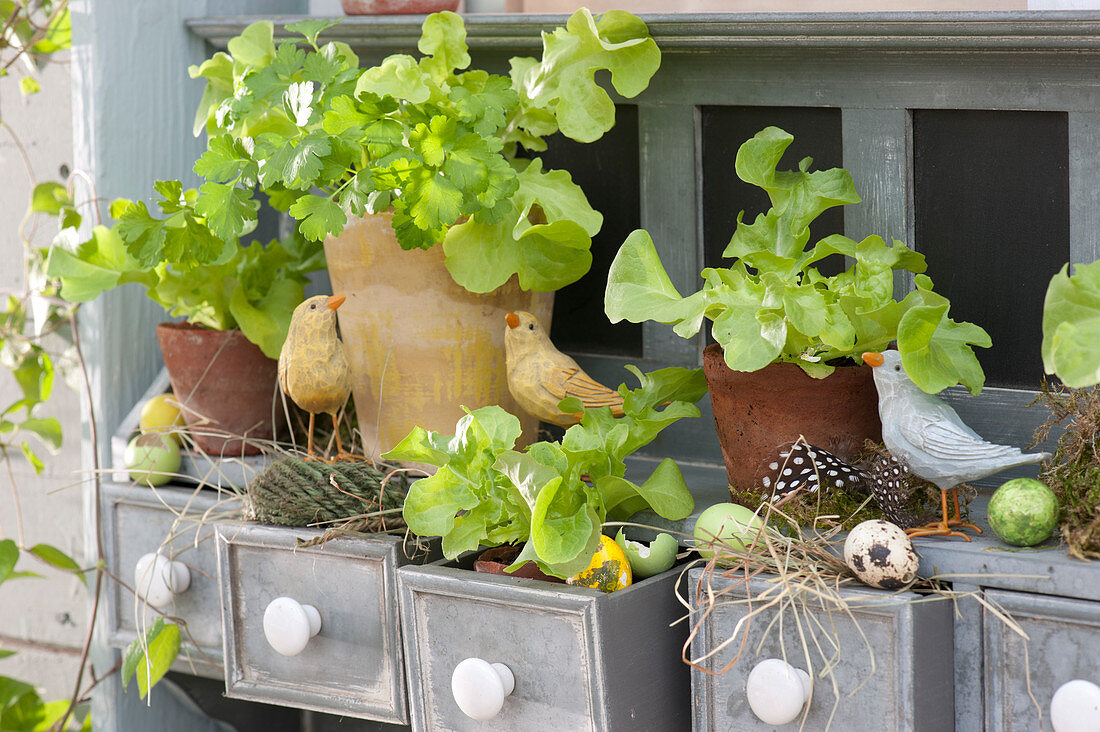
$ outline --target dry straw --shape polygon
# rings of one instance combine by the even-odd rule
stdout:
[[[783,660],[805,669],[813,680],[810,701],[823,682],[832,690],[833,701],[827,725],[831,725],[842,698],[856,695],[877,671],[875,650],[860,626],[860,608],[945,601],[953,602],[955,617],[961,617],[958,601],[970,597],[984,608],[988,619],[996,618],[1022,639],[1026,658],[1028,636],[1018,623],[981,592],[957,592],[945,580],[962,578],[958,575],[920,578],[898,592],[872,591],[857,579],[842,559],[842,544],[836,539],[844,522],[831,515],[806,527],[800,525],[784,511],[784,505],[796,496],[795,492],[774,504],[763,504],[756,513],[765,525],[745,540],[745,546],[716,539],[702,546],[716,553],[709,561],[698,560],[684,569],[677,583],[677,597],[688,613],[679,622],[688,622],[690,630],[682,654],[683,661],[701,674],[717,675],[757,657],[771,634],[776,633]],[[835,671],[843,665],[867,671],[855,688],[842,693]],[[839,624],[849,624],[863,641],[861,646],[844,645],[838,633]],[[732,627],[716,626],[717,611],[733,609],[738,619]],[[699,636],[715,638],[717,633],[721,640],[711,642],[699,656],[692,655],[692,642]],[[765,625],[758,642],[750,644],[750,629],[753,623]],[[793,623],[796,648],[787,647],[785,627]],[[689,582],[687,569],[703,566],[697,582]],[[799,727],[804,728],[811,705],[808,700]],[[719,666],[721,657],[732,652],[733,656]],[[1032,699],[1042,718],[1042,711],[1032,694]]]

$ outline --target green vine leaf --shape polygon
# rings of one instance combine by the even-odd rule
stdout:
[[[177,657],[181,646],[181,636],[179,626],[165,621],[163,617],[157,617],[142,636],[134,640],[126,650],[121,671],[123,688],[126,689],[131,679],[136,677],[141,699],[146,698],[150,689],[165,675]]]
[[[59,549],[49,544],[40,543],[32,547],[29,551],[36,556],[51,566],[64,571],[72,572],[82,583],[87,584],[85,576],[81,572],[81,568],[79,564],[67,554],[63,552]]]

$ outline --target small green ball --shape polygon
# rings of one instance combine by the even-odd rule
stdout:
[[[1050,538],[1057,524],[1059,512],[1058,500],[1054,493],[1040,481],[1028,478],[1017,478],[1005,483],[995,491],[988,505],[988,520],[993,531],[1006,543],[1017,546],[1034,546]]]

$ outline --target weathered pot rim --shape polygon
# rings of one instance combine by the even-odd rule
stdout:
[[[834,372],[827,377],[816,378],[807,373],[802,367],[795,363],[786,361],[773,361],[762,368],[754,371],[739,371],[730,369],[724,358],[724,350],[719,343],[712,343],[705,348],[703,352],[704,366],[709,361],[717,367],[720,363],[721,368],[737,377],[750,377],[765,370],[780,371],[790,371],[793,378],[804,378],[813,382],[818,382],[840,373],[854,373],[872,368],[866,364],[847,362],[834,366]]]
[[[502,545],[489,548],[479,553],[474,563],[474,571],[505,576],[539,580],[561,584],[565,581],[561,579],[545,573],[540,570],[535,562],[527,561],[514,572],[506,572],[505,568],[510,566],[513,560],[503,561],[496,560],[497,556],[509,557],[520,553],[520,548],[513,545]]]

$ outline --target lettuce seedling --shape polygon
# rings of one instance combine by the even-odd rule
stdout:
[[[611,266],[605,293],[605,310],[612,323],[654,321],[673,325],[675,333],[688,339],[700,330],[704,318],[712,321],[712,337],[723,347],[725,363],[735,371],[755,371],[777,361],[795,363],[813,377],[823,378],[845,359],[859,363],[862,352],[882,350],[895,340],[907,373],[918,386],[931,394],[961,382],[976,395],[984,383],[984,374],[971,346],[990,347],[990,337],[980,326],[948,318],[949,300],[933,290],[923,256],[895,240],[890,246],[878,235],[857,242],[842,235],[831,235],[809,247],[809,224],[828,208],[860,201],[850,175],[841,168],[810,172],[811,158],[802,160],[797,171],[777,171],[777,165],[794,136],[770,126],[740,146],[734,163],[738,177],[767,191],[772,207],[749,224],[738,215],[737,227],[722,256],[733,260],[727,268],[704,268],[702,289],[683,298],[670,281],[647,231],[635,230],[622,245]],[[834,277],[822,274],[814,264],[833,254],[845,255],[852,265]],[[894,298],[894,271],[913,272],[915,289],[899,302]]]
[[[434,476],[416,481],[409,490],[402,515],[415,534],[441,537],[444,555],[453,559],[463,552],[505,544],[522,545],[522,551],[511,567],[517,568],[530,559],[548,574],[566,578],[585,568],[596,550],[604,520],[624,520],[646,508],[674,521],[687,517],[694,508],[693,498],[675,461],[665,458],[641,484],[627,480],[625,459],[655,438],[660,431],[681,418],[700,416],[694,404],[707,390],[700,369],[667,368],[645,374],[628,365],[640,382],[638,389],[618,388],[624,399],[624,416],[615,418],[608,407],[586,410],[577,400],[564,399],[559,407],[566,412],[584,412],[580,423],[569,428],[560,443],[541,441],[519,452],[514,446],[521,433],[519,418],[494,405],[470,411],[457,423],[453,437],[417,427],[383,458],[438,465]]]

